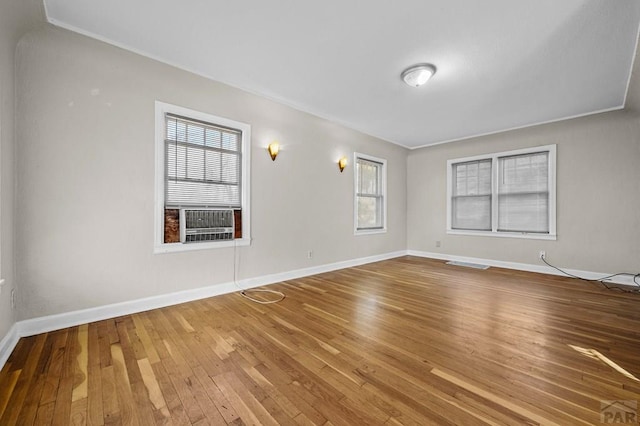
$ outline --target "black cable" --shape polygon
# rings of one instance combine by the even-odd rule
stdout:
[[[610,275],[602,277],[595,279],[590,279],[571,274],[567,272],[562,269],[551,264],[543,256],[539,258],[545,263],[545,264],[567,276],[577,279],[589,282],[598,282],[604,286],[608,290],[616,290],[620,291],[624,293],[640,294],[640,284],[637,280],[638,277],[640,277],[640,273],[631,273],[623,272]],[[633,283],[639,288],[635,289],[626,289],[619,287],[615,287],[607,285],[608,284],[603,281],[617,276],[633,276]]]
[[[234,248],[233,253],[234,257],[233,266],[233,278],[234,284],[240,291],[240,295],[245,298],[253,302],[264,305],[268,304],[277,303],[285,299],[285,294],[281,291],[265,289],[258,289],[254,288],[250,289],[245,289],[238,284],[237,277],[237,269],[239,269],[239,265],[237,251],[237,240],[234,240]],[[265,301],[256,299],[247,294],[251,292],[275,294],[281,298],[278,299]]]

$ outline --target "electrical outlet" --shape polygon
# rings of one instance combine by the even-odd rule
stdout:
[[[308,259],[312,259],[313,257],[313,251],[311,250],[310,249],[307,253],[307,255]]]
[[[11,308],[14,309],[15,309],[15,298],[16,300],[15,293],[15,289],[12,289],[11,292],[11,298],[10,296],[11,302]]]
[[[437,240],[435,242],[435,247],[437,248],[441,247],[441,241]]]
[[[546,257],[546,252],[544,250],[540,250],[542,251],[539,251],[539,259],[545,259]]]

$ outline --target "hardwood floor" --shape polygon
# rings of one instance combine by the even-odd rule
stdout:
[[[441,261],[404,257],[282,283],[269,287],[286,292],[286,299],[279,304],[259,305],[232,294],[93,323],[21,339],[0,375],[0,424],[128,424],[212,424],[423,425],[530,424],[561,425],[600,424],[601,401],[640,401],[640,296],[603,290],[598,284],[557,277],[493,268],[483,271],[447,265]]]

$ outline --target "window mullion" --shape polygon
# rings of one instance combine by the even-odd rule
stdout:
[[[500,177],[499,169],[498,164],[498,159],[495,155],[492,159],[492,172],[491,174],[492,178],[491,189],[492,187],[491,200],[491,212],[492,232],[497,232],[498,224],[498,209],[499,203],[498,184]]]

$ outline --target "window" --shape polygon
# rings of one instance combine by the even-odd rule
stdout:
[[[165,206],[223,207],[241,209],[241,174],[241,155],[240,144],[242,132],[238,130],[225,128],[168,113],[165,113],[165,160],[166,164],[165,185]]]
[[[386,160],[356,153],[354,156],[355,160],[355,204],[354,208],[355,214],[355,234],[361,234],[386,232]]]
[[[549,239],[556,239],[555,182],[555,167],[556,145],[550,145],[532,148],[448,161],[448,206],[447,229],[449,233],[489,235]]]
[[[497,230],[503,232],[525,232],[549,234],[549,152],[535,152],[537,153],[524,154],[501,157],[498,160],[498,213]]]
[[[249,181],[250,125],[167,104],[156,101],[156,203],[155,252],[178,251],[227,246],[249,243]],[[198,228],[197,234],[185,236],[185,227]],[[206,223],[207,232],[193,225]]]
[[[452,229],[487,230],[491,230],[491,205],[492,201],[491,178],[491,159],[465,162],[453,164],[453,170],[454,182],[452,200]]]

